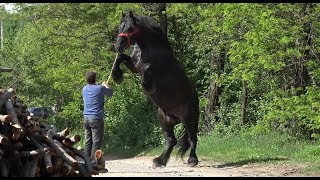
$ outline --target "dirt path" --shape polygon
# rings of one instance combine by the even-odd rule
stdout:
[[[127,159],[119,159],[112,157],[106,157],[106,167],[109,172],[105,173],[100,173],[99,175],[95,175],[92,177],[165,177],[169,176],[174,177],[184,177],[182,176],[191,177],[231,177],[229,176],[238,177],[246,177],[250,176],[254,177],[263,176],[267,177],[290,176],[305,176],[300,173],[305,166],[299,165],[271,165],[251,164],[239,166],[224,166],[218,163],[207,161],[200,161],[196,167],[189,167],[186,162],[182,162],[182,160],[173,158],[169,161],[166,167],[161,167],[156,168],[152,167],[152,161],[153,157],[145,156],[140,157],[136,157]]]

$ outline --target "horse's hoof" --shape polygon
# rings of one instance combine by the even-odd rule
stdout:
[[[188,160],[188,165],[191,167],[193,167],[197,165],[198,163],[198,159],[193,157],[190,157]]]
[[[118,84],[121,84],[122,83],[124,78],[123,79],[123,74],[122,70],[118,69],[119,70],[113,70],[112,73],[112,77],[114,81]]]
[[[166,166],[166,164],[162,159],[158,157],[158,158],[153,159],[153,167],[157,167]]]

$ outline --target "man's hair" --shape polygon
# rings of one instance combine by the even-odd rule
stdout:
[[[90,72],[87,72],[85,77],[87,82],[87,83],[91,84],[95,84],[96,82],[96,73],[92,71],[88,71]]]

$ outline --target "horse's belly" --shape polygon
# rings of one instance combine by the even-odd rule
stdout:
[[[193,91],[189,80],[184,71],[176,64],[171,64],[167,66],[163,67],[156,66],[157,68],[154,67],[154,71],[152,71],[153,75],[152,76],[152,80],[154,84],[155,90],[151,93],[145,93],[155,105],[163,109],[170,109],[185,103],[191,96]]]
[[[156,90],[155,93],[149,95],[150,99],[152,100],[155,105],[163,109],[170,109],[182,104],[184,104],[190,97],[192,92],[191,87],[187,84],[182,84],[181,80],[180,82],[176,81],[178,82],[173,82],[174,85],[170,86],[156,86]]]

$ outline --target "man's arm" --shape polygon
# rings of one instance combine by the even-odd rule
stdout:
[[[111,97],[113,94],[113,89],[112,89],[109,87],[107,82],[103,82],[101,85],[105,87],[104,90],[105,97],[106,96]]]

